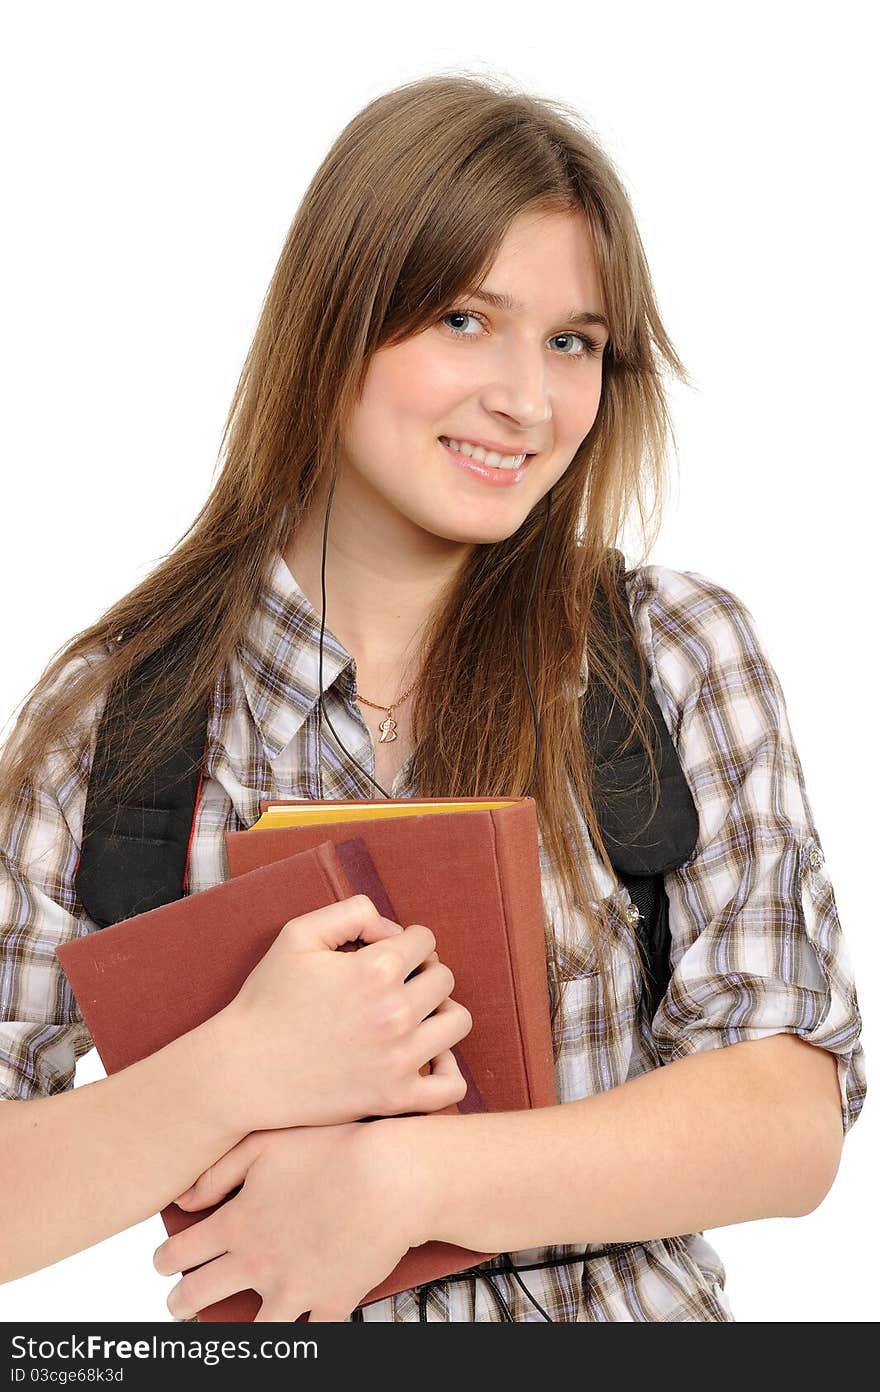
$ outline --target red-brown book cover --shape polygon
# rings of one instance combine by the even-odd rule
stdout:
[[[364,842],[349,826],[334,846],[328,839],[240,874],[220,885],[132,918],[57,949],[108,1074],[151,1054],[227,1005],[285,922],[293,917],[358,892],[368,893],[382,914],[397,918]],[[363,1298],[363,1304],[487,1259],[490,1255],[437,1243],[429,1243],[408,1253],[384,1282]],[[255,1291],[246,1290],[200,1311],[199,1320],[246,1321],[254,1319],[260,1299]],[[187,1213],[171,1203],[161,1214],[169,1235],[210,1215],[218,1206]],[[460,1045],[455,1052],[469,1086],[466,1098],[449,1112],[485,1109]],[[512,1036],[517,1035],[515,1000],[508,1000]],[[522,1095],[507,1099],[507,1105],[531,1105]]]
[[[261,819],[247,831],[225,833],[229,878],[332,839],[336,844],[355,836],[363,839],[387,897],[382,913],[405,926],[415,922],[428,926],[436,937],[438,954],[455,975],[454,999],[468,1007],[474,1020],[471,1032],[457,1047],[467,1062],[489,1112],[555,1105],[558,1101],[552,1053],[543,906],[535,800],[525,797],[503,800],[447,799],[317,802],[309,800],[261,800]],[[303,818],[297,825],[271,825],[289,818]]]
[[[261,817],[249,831],[225,833],[229,877],[234,878],[332,837],[353,883],[370,896],[380,913],[405,926],[416,921],[432,928],[439,955],[455,974],[454,998],[469,1008],[474,1027],[454,1050],[462,1072],[476,1087],[477,1102],[468,1094],[457,1110],[505,1111],[552,1105],[558,1102],[552,1053],[543,905],[534,799],[489,800],[447,799],[317,802],[307,799],[260,801]],[[361,1305],[484,1261],[494,1254],[475,1254],[437,1241],[412,1250],[388,1278],[360,1301]],[[356,849],[367,847],[367,860],[358,867]],[[271,825],[273,821],[301,818],[300,825]],[[215,1318],[208,1310],[199,1319]],[[252,1317],[225,1314],[225,1319]]]
[[[352,838],[337,847],[329,840],[216,886],[137,915],[55,948],[108,1076],[148,1056],[199,1025],[229,1004],[283,927],[292,918],[363,892],[381,896],[382,890],[364,843]],[[375,1299],[485,1260],[492,1255],[438,1244],[432,1254],[423,1247],[411,1250],[369,1299]],[[216,1302],[199,1313],[199,1321],[252,1322],[260,1306],[260,1294],[248,1289]],[[220,1204],[188,1212],[171,1203],[160,1214],[169,1237],[215,1212]],[[443,1110],[452,1113],[485,1109],[463,1059],[458,1060],[469,1086],[465,1100]],[[344,856],[355,880],[349,879],[339,854]]]

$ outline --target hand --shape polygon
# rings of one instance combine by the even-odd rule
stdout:
[[[216,1047],[221,1084],[243,1135],[258,1129],[343,1123],[367,1117],[438,1111],[464,1098],[467,1086],[449,1050],[472,1029],[471,1015],[448,996],[454,985],[453,973],[436,957],[434,935],[424,924],[402,927],[380,916],[368,896],[360,894],[287,922],[230,1004],[208,1022]],[[334,950],[360,941],[367,943],[357,951]],[[436,1059],[434,1070],[421,1076],[419,1069]]]
[[[177,1203],[189,1212],[218,1203],[240,1183],[243,1189],[208,1217],[173,1236],[157,1249],[152,1263],[161,1276],[189,1271],[172,1289],[166,1303],[171,1315],[183,1319],[240,1290],[255,1289],[263,1298],[255,1322],[292,1321],[309,1311],[311,1322],[345,1321],[360,1301],[390,1273],[410,1247],[425,1241],[419,1195],[424,1189],[413,1167],[401,1164],[390,1147],[385,1121],[257,1132],[247,1136],[205,1172]]]

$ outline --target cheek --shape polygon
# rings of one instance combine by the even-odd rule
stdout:
[[[399,430],[401,422],[408,420],[418,423],[440,419],[458,402],[463,390],[472,391],[472,375],[462,357],[437,352],[426,336],[417,338],[386,352],[374,362],[362,400],[365,407],[376,417],[394,418]]]
[[[564,407],[561,413],[562,425],[567,439],[575,442],[575,446],[583,440],[594,424],[598,411],[601,398],[602,382],[600,369],[593,371],[588,368],[585,373],[586,381],[575,384],[565,397]]]

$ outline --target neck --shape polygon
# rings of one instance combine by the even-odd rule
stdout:
[[[406,526],[395,526],[393,519],[366,523],[361,509],[353,510],[338,484],[333,498],[328,535],[325,574],[326,605],[325,626],[355,659],[358,668],[359,688],[376,701],[397,699],[417,678],[422,640],[444,591],[466,559],[471,547],[430,535],[402,518],[397,520]],[[282,548],[283,557],[294,578],[319,615],[322,611],[321,571],[325,501],[304,520]]]

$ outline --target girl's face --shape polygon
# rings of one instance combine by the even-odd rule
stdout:
[[[492,543],[510,536],[563,473],[595,421],[602,384],[602,352],[609,335],[604,323],[586,323],[584,313],[605,316],[587,221],[581,212],[523,215],[513,223],[481,288],[487,295],[508,297],[505,307],[487,302],[480,294],[463,295],[433,324],[401,343],[378,350],[370,361],[363,392],[343,435],[342,475],[357,498],[359,515],[367,522],[384,517],[420,531],[422,540]],[[521,480],[501,488],[457,466],[439,438],[500,445],[507,454],[533,452]]]

